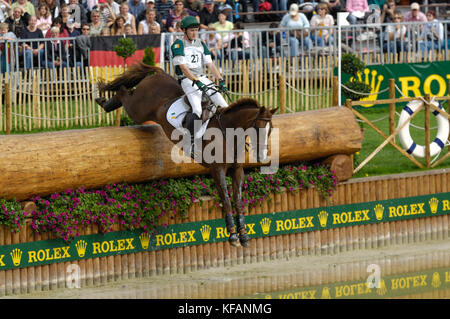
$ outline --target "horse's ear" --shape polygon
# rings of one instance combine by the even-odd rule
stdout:
[[[259,113],[259,114],[263,114],[266,110],[265,106],[260,106]]]
[[[270,111],[272,115],[276,113],[279,108],[277,106],[277,108],[270,110]]]

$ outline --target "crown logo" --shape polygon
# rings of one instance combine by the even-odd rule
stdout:
[[[376,219],[379,221],[381,221],[383,217],[384,209],[383,205],[379,204],[377,204],[374,208]]]
[[[328,287],[324,287],[322,290],[321,299],[331,299],[331,297],[330,292]]]
[[[360,82],[363,82],[370,87],[370,93],[373,93],[372,94],[364,98],[359,99],[362,101],[376,101],[378,96],[378,92],[380,91],[380,87],[383,80],[384,80],[384,76],[380,75],[376,76],[378,72],[375,70],[371,71],[367,68],[363,70],[364,74],[364,79],[363,81],[361,72],[357,72],[357,76]],[[365,104],[364,107],[369,107],[373,106],[373,104]],[[355,81],[354,77],[353,76],[350,80],[351,81]],[[371,76],[368,74],[371,73]]]
[[[210,238],[211,228],[209,225],[203,225],[200,230],[202,237],[202,238],[204,242],[208,242]]]
[[[321,227],[326,227],[328,217],[328,213],[325,211],[321,211],[318,215],[319,220]]]
[[[143,232],[139,235],[140,243],[141,243],[141,247],[145,250],[147,250],[149,246],[150,240],[150,234]]]
[[[21,262],[22,252],[20,249],[16,248],[15,250],[14,248],[10,254],[11,255],[14,266],[19,266]]]
[[[437,211],[438,206],[439,202],[440,201],[436,198],[434,197],[430,199],[429,202],[430,207],[432,214],[435,214]]]
[[[267,235],[269,233],[270,229],[271,221],[268,217],[264,218],[260,221],[261,228],[264,235]]]
[[[385,282],[382,278],[380,281],[380,287],[376,289],[376,293],[380,296],[382,296],[386,294],[387,290],[385,283]]]
[[[438,272],[434,272],[432,276],[432,283],[431,283],[434,288],[438,288],[441,284],[440,276]]]
[[[86,241],[82,240],[79,240],[75,245],[77,252],[79,257],[84,257],[85,255],[87,245]]]

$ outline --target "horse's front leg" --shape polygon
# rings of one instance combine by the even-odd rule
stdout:
[[[239,238],[240,242],[243,247],[247,247],[250,245],[249,241],[250,239],[245,229],[245,222],[243,212],[244,208],[242,204],[242,186],[244,177],[244,173],[243,166],[238,166],[234,167],[231,175],[232,179],[233,194],[235,203],[235,207],[237,214],[237,231],[239,234]]]
[[[215,182],[216,187],[220,197],[222,205],[222,211],[225,216],[225,219],[227,230],[229,233],[229,243],[233,246],[239,246],[239,238],[236,232],[236,229],[233,218],[232,213],[231,201],[227,193],[226,178],[226,168],[220,166],[211,168],[211,174]]]

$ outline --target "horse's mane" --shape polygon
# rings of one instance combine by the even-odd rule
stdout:
[[[227,113],[233,111],[237,111],[237,110],[258,108],[259,109],[260,107],[258,103],[255,99],[249,98],[242,98],[232,103],[227,107],[221,110],[223,114],[224,113]]]
[[[98,82],[98,87],[101,92],[108,91],[118,91],[123,85],[128,89],[134,87],[144,78],[149,75],[156,74],[167,74],[160,68],[155,66],[151,66],[138,61],[138,62],[129,66],[125,72],[119,76],[114,80],[108,83],[101,81]]]

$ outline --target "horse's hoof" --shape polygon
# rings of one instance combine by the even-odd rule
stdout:
[[[239,237],[240,244],[244,247],[249,247],[250,245],[250,238],[247,233],[242,233],[244,234],[240,234]]]
[[[239,240],[240,241],[238,236],[237,233],[232,233],[229,238],[228,240],[231,246],[238,247],[240,246]]]
[[[100,106],[104,107],[104,105],[103,105],[106,101],[105,97],[97,97],[95,100],[97,104],[101,105]]]

